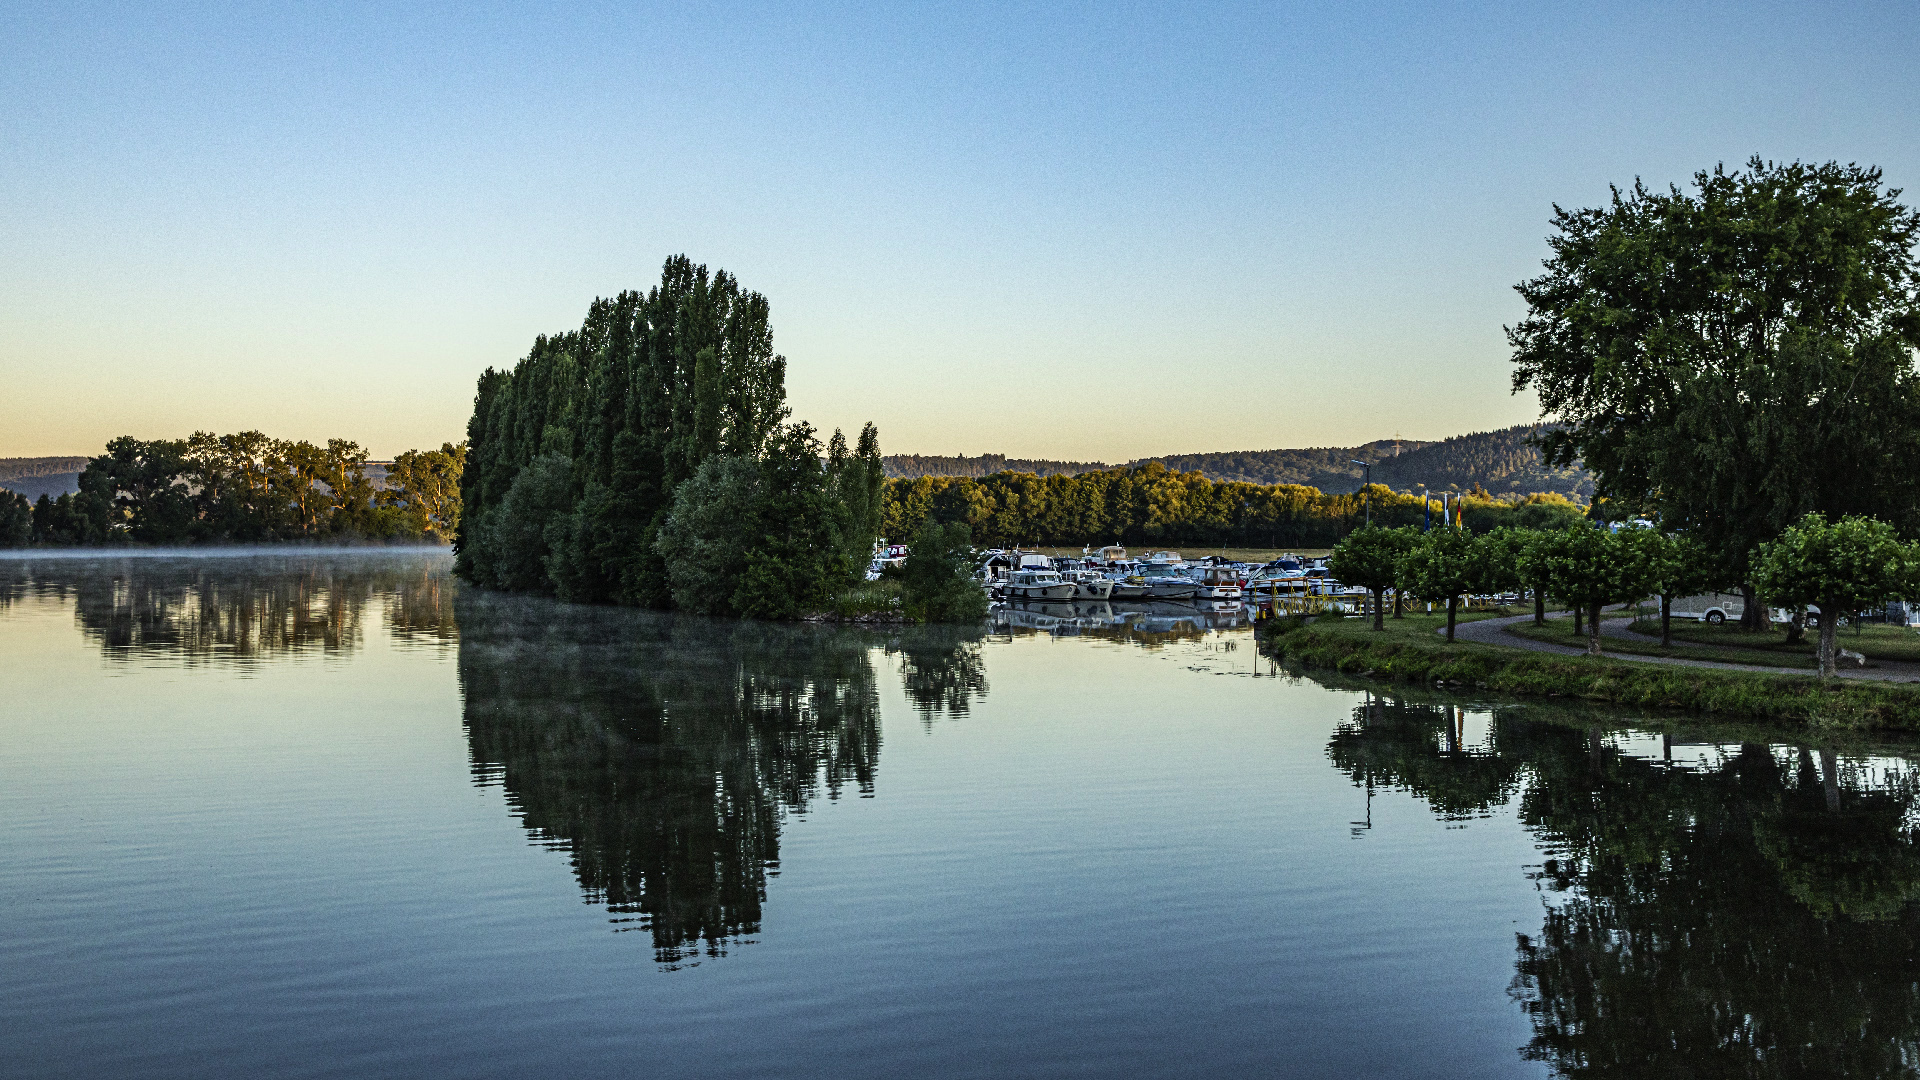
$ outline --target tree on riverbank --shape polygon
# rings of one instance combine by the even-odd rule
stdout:
[[[1365,588],[1373,595],[1373,629],[1384,630],[1384,592],[1399,583],[1401,561],[1417,542],[1420,534],[1409,528],[1388,528],[1373,526],[1355,530],[1333,548],[1328,564],[1328,574],[1340,582]]]
[[[1483,551],[1480,541],[1464,530],[1443,527],[1422,535],[1403,555],[1399,564],[1399,585],[1405,591],[1429,601],[1443,601],[1446,606],[1446,642],[1453,643],[1459,602],[1463,595],[1473,590],[1483,573],[1482,565]]]
[[[350,538],[407,539],[447,537],[459,516],[457,486],[465,449],[446,444],[438,451],[408,451],[397,461],[384,489],[376,492],[366,473],[368,455],[356,442],[330,438],[325,444],[273,439],[255,430],[222,436],[200,431],[185,440],[139,440],[127,435],[110,441],[103,454],[89,459],[78,479],[79,492],[54,499],[44,496],[32,507],[31,542],[42,546],[82,546],[133,542],[146,544],[239,543]]]
[[[1818,605],[1820,678],[1831,679],[1836,673],[1836,633],[1839,619],[1897,596],[1912,595],[1920,585],[1920,550],[1900,541],[1889,524],[1867,518],[1849,517],[1831,524],[1817,514],[1810,514],[1755,553],[1755,584],[1770,601],[1794,605]]]
[[[1556,212],[1546,273],[1517,286],[1530,311],[1508,334],[1514,353],[1514,390],[1537,390],[1544,414],[1561,424],[1544,437],[1549,462],[1582,461],[1595,477],[1597,495],[1700,541],[1735,580],[1750,581],[1750,552],[1808,513],[1876,516],[1908,538],[1920,534],[1920,383],[1913,352],[1920,344],[1920,214],[1901,204],[1874,167],[1770,163],[1755,158],[1743,170],[1700,172],[1689,190],[1617,189],[1609,206]],[[1748,589],[1747,622],[1757,627],[1762,609]]]
[[[570,600],[662,607],[681,606],[767,617],[793,617],[852,584],[872,547],[883,475],[876,433],[869,424],[852,450],[838,431],[824,448],[809,425],[789,422],[784,390],[785,358],[774,353],[767,300],[726,274],[676,256],[667,260],[657,287],[593,301],[580,329],[536,339],[530,353],[508,372],[490,369],[481,376],[468,429],[470,451],[462,482],[456,573],[478,585],[553,593]],[[737,574],[724,584],[695,585],[718,571],[693,563],[721,548]]]

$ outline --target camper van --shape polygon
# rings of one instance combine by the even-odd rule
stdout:
[[[1675,599],[1672,603],[1670,616],[1675,619],[1688,619],[1717,625],[1730,621],[1737,621],[1744,615],[1744,597],[1738,593],[1720,593],[1716,592]]]

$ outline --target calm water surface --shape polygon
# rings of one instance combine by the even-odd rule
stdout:
[[[1225,614],[1162,611],[1101,627],[1025,611],[987,630],[857,631],[721,623],[461,591],[436,552],[0,559],[0,1076],[1461,1076],[1899,1076],[1920,1067],[1920,869],[1913,773],[1902,748],[1768,743],[1732,730],[1666,729],[1603,714],[1398,699],[1286,677]]]

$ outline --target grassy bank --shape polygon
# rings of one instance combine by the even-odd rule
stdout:
[[[1276,619],[1260,627],[1261,646],[1292,666],[1341,672],[1387,682],[1465,686],[1506,694],[1569,698],[1649,709],[1680,710],[1699,715],[1763,721],[1801,726],[1920,731],[1920,688],[1847,682],[1824,686],[1815,678],[1794,673],[1751,673],[1643,664],[1605,658],[1572,657],[1462,642],[1447,645],[1433,632],[1445,619],[1424,615],[1393,621],[1386,633],[1373,632],[1362,619],[1319,620],[1306,625],[1296,618]]]

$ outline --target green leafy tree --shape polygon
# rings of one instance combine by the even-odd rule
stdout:
[[[693,477],[680,484],[666,519],[655,540],[656,549],[665,561],[675,608],[710,614],[735,614],[735,591],[745,571],[754,536],[741,526],[760,516],[763,493],[759,465],[751,458],[719,454],[703,462]]]
[[[963,523],[941,524],[928,519],[912,536],[908,556],[900,570],[905,613],[917,622],[961,623],[978,621],[987,615],[988,603],[985,591],[973,577],[975,566],[969,528]]]
[[[1725,572],[1706,547],[1690,537],[1659,532],[1651,529],[1634,529],[1624,534],[1638,564],[1643,569],[1650,591],[1660,597],[1661,645],[1671,647],[1671,610],[1674,599],[1698,594],[1722,583]]]
[[[1482,555],[1479,540],[1463,529],[1439,528],[1424,534],[1407,550],[1400,563],[1400,581],[1407,591],[1428,601],[1445,602],[1447,611],[1446,640],[1450,643],[1454,641],[1458,608],[1461,597],[1472,590],[1482,575]]]
[[[387,471],[386,485],[377,498],[379,506],[405,516],[407,535],[430,535],[449,537],[456,533],[461,515],[460,482],[467,454],[466,444],[443,443],[439,450],[408,450],[398,455]]]
[[[1384,593],[1398,583],[1400,562],[1414,545],[1418,534],[1406,529],[1371,526],[1352,531],[1333,548],[1328,564],[1328,574],[1341,582],[1368,589],[1373,599],[1373,630],[1384,630]]]
[[[1810,514],[1773,541],[1761,546],[1754,560],[1755,584],[1764,595],[1777,603],[1818,605],[1818,654],[1821,679],[1833,678],[1836,667],[1836,632],[1839,618],[1896,597],[1913,594],[1920,585],[1920,554],[1912,545],[1901,542],[1890,525],[1867,517],[1847,517],[1831,524],[1817,514]]]
[[[0,548],[15,548],[28,546],[34,540],[34,505],[24,495],[0,488]]]
[[[1529,547],[1548,592],[1585,613],[1589,655],[1602,656],[1600,613],[1604,605],[1638,599],[1652,592],[1649,568],[1638,558],[1639,552],[1625,532],[1617,534],[1596,528],[1560,530],[1543,534]]]
[[[1550,462],[1582,461],[1595,475],[1596,494],[1695,538],[1738,580],[1748,580],[1750,551],[1808,513],[1879,516],[1911,535],[1920,531],[1920,386],[1911,355],[1920,342],[1920,268],[1915,264],[1920,217],[1883,186],[1879,169],[1850,165],[1773,164],[1754,158],[1744,170],[1701,172],[1690,190],[1659,191],[1637,184],[1600,208],[1557,210],[1545,274],[1517,286],[1530,311],[1508,334],[1515,355],[1514,389],[1535,389],[1545,414],[1561,424],[1544,436]],[[1761,612],[1748,588],[1747,621],[1757,627]]]
[[[759,510],[750,523],[752,541],[734,598],[734,608],[750,618],[791,619],[826,609],[835,597],[856,582],[863,564],[850,556],[846,537],[851,527],[849,511],[833,491],[821,459],[822,448],[812,426],[802,421],[784,425],[770,440],[760,465],[764,488]]]

